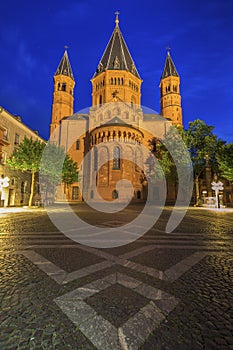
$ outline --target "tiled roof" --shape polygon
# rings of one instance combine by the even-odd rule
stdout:
[[[111,37],[109,41],[102,57],[100,61],[97,69],[94,75],[94,77],[101,73],[102,71],[109,70],[124,70],[129,71],[137,77],[140,78],[139,74],[134,63],[127,46],[119,27],[119,21],[117,16],[116,25]]]
[[[67,51],[65,50],[64,54],[59,64],[56,72],[55,75],[60,75],[60,74],[68,76],[74,80],[74,79],[71,67],[69,60]]]
[[[163,72],[161,79],[165,78],[169,76],[174,76],[179,77],[179,75],[174,64],[172,59],[170,55],[170,52],[168,51],[167,55]]]

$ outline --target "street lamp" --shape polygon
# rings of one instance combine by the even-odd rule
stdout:
[[[221,181],[215,182],[214,180],[211,184],[212,186],[212,190],[216,191],[215,192],[216,200],[216,208],[220,208],[219,197],[218,199],[219,191],[223,190],[224,186],[223,188],[223,184]]]
[[[1,198],[1,204],[3,200],[4,205],[3,203],[4,207],[5,205],[5,201],[7,198],[7,196],[5,190],[8,186],[9,188],[9,183],[10,179],[6,176],[5,178],[3,174],[0,179],[0,188],[1,196],[0,200]]]

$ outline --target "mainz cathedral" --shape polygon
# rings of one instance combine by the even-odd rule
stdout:
[[[162,140],[172,125],[182,126],[182,113],[180,89],[180,78],[172,59],[169,51],[168,51],[160,83],[160,114],[143,109],[141,105],[141,89],[142,79],[132,58],[120,29],[118,14],[116,12],[115,28],[95,71],[91,80],[92,88],[92,106],[83,113],[73,113],[75,80],[66,49],[54,76],[54,86],[52,110],[50,129],[50,141],[64,147],[67,153],[78,163],[80,183],[74,183],[66,194],[64,188],[57,191],[57,200],[65,200],[78,201],[84,198],[90,200],[97,201],[101,198],[107,201],[118,200],[123,200],[126,193],[125,187],[119,185],[123,180],[131,183],[133,201],[144,201],[147,197],[147,156],[145,150],[151,150],[151,140],[154,138]],[[160,196],[160,185],[155,183],[150,195],[159,200]],[[170,186],[168,193],[168,200],[174,200],[176,195],[174,186]]]

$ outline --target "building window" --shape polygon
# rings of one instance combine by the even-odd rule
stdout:
[[[4,165],[5,163],[6,165],[6,153],[2,151],[2,153],[0,155],[1,156],[0,160],[0,164]]]
[[[25,181],[21,182],[21,192],[22,194],[26,193],[27,182],[26,181],[24,182]]]
[[[77,200],[79,195],[79,187],[77,186],[73,186],[72,189],[72,200]]]
[[[117,190],[114,190],[112,193],[112,197],[113,199],[117,199],[119,195]]]
[[[97,171],[98,169],[98,152],[97,148],[94,148],[94,171]]]
[[[79,150],[80,148],[80,141],[78,140],[76,140],[76,150]]]
[[[113,154],[113,169],[116,170],[120,169],[120,149],[117,145],[117,147],[114,147]]]
[[[66,83],[62,83],[62,89],[60,90],[65,91],[66,91]]]
[[[6,127],[3,133],[3,138],[4,140],[8,140],[8,130]]]
[[[16,133],[15,135],[15,139],[14,143],[15,145],[19,145],[19,140],[20,136]]]

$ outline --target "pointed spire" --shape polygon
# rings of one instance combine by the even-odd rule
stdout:
[[[119,27],[119,12],[115,12],[116,17],[115,21],[116,25],[102,57],[99,63],[97,70],[94,75],[95,77],[102,72],[106,70],[124,70],[129,71],[133,74],[140,79],[140,77],[133,60],[131,56],[125,41]]]
[[[65,47],[65,51],[63,56],[60,62],[56,71],[55,75],[60,75],[60,74],[68,76],[72,79],[74,80],[74,79],[71,67],[69,60],[67,51],[66,48],[68,47]]]
[[[179,75],[177,71],[173,61],[170,54],[170,48],[167,48],[167,55],[163,72],[161,79],[163,79],[169,76],[174,76],[179,77]]]

